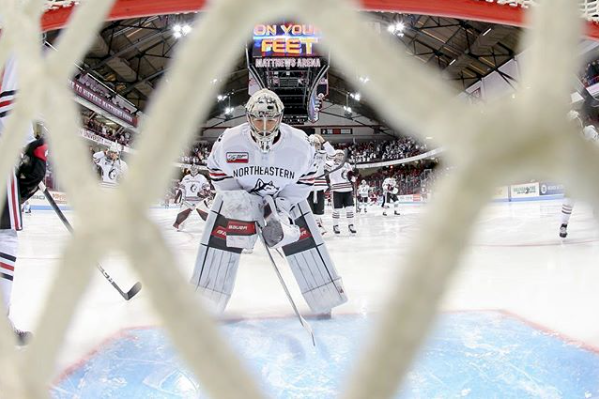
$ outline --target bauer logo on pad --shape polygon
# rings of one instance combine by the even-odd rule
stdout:
[[[247,152],[227,152],[226,155],[226,159],[227,163],[248,163],[249,161],[249,153]]]

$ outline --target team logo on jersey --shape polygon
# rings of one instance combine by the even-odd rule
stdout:
[[[263,179],[258,179],[254,187],[250,192],[251,193],[265,195],[272,195],[276,194],[279,190],[279,188],[274,185],[273,181],[271,181],[267,183],[262,180]]]
[[[249,161],[249,153],[247,152],[227,152],[226,155],[226,162],[229,163],[248,163]]]
[[[115,168],[111,168],[108,174],[108,178],[112,181],[114,182],[117,181],[120,175],[120,171],[119,170]]]

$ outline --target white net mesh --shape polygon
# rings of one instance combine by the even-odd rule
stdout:
[[[370,76],[370,83],[363,88],[368,100],[394,126],[412,131],[423,138],[430,135],[447,148],[447,161],[453,164],[455,173],[443,183],[423,222],[421,238],[407,254],[408,271],[394,282],[396,286],[372,339],[349,378],[344,398],[382,398],[394,395],[430,325],[449,276],[455,269],[474,222],[482,206],[490,199],[494,187],[508,181],[532,176],[565,181],[579,198],[599,199],[599,186],[591,184],[599,167],[596,149],[585,146],[565,119],[569,104],[571,78],[577,68],[577,45],[580,29],[577,6],[569,0],[546,0],[531,13],[535,18],[525,40],[529,49],[523,71],[522,90],[512,99],[474,107],[457,102],[454,94],[437,74],[392,48],[394,43],[362,28],[364,24],[353,3],[342,0],[254,0],[216,0],[178,50],[166,81],[155,94],[139,138],[138,151],[119,190],[110,193],[100,192],[87,162],[87,152],[77,137],[78,121],[77,109],[66,83],[93,40],[113,1],[97,0],[82,3],[57,43],[57,52],[41,54],[38,21],[44,7],[40,2],[1,0],[0,8],[5,25],[0,41],[0,65],[4,65],[10,53],[18,56],[21,88],[0,143],[0,191],[6,187],[5,180],[16,159],[28,122],[40,113],[46,117],[50,150],[79,223],[62,256],[60,277],[50,291],[35,337],[27,352],[16,352],[11,342],[12,333],[5,318],[0,318],[0,384],[4,398],[44,398],[66,329],[100,256],[110,250],[122,250],[142,279],[147,296],[162,319],[178,351],[212,398],[256,398],[264,396],[220,334],[204,309],[200,307],[155,224],[148,219],[146,211],[167,187],[172,163],[195,132],[197,123],[206,117],[219,88],[210,82],[231,66],[254,23],[291,16],[322,28],[333,57],[349,76]]]

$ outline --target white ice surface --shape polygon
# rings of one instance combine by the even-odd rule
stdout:
[[[456,273],[442,306],[443,310],[494,309],[506,310],[549,329],[592,346],[599,347],[599,233],[590,207],[580,204],[575,205],[567,240],[558,238],[561,201],[536,202],[491,204],[483,212],[464,258],[461,269]],[[342,236],[333,238],[329,208],[325,219],[330,232],[324,237],[349,295],[349,302],[337,309],[337,313],[357,313],[376,312],[383,302],[392,276],[402,271],[407,249],[413,239],[427,239],[420,236],[419,220],[427,205],[402,205],[402,216],[382,217],[380,207],[370,207],[368,215],[356,214],[357,237],[348,237],[345,220],[341,218]],[[70,236],[52,211],[34,210],[33,216],[24,215],[25,229],[20,235],[20,246],[14,286],[12,316],[18,327],[33,331],[49,285],[55,276],[62,246]],[[59,360],[57,374],[78,361],[104,341],[124,328],[161,324],[149,307],[143,289],[133,301],[125,302],[97,272],[72,324]],[[291,309],[259,242],[253,254],[243,255],[235,290],[225,316],[246,318],[291,315]],[[190,278],[200,237],[204,224],[194,213],[191,217],[184,232],[178,232],[171,227],[177,212],[176,208],[151,210],[152,217],[163,229],[165,237],[177,253],[180,271]],[[130,271],[123,256],[113,253],[101,261],[102,265],[125,290],[139,278]],[[299,307],[304,313],[308,311],[283,260],[275,255]],[[73,214],[67,211],[67,217],[72,218]]]

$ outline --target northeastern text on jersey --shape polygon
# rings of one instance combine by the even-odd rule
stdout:
[[[295,179],[295,172],[285,169],[277,167],[248,166],[244,166],[233,171],[233,177],[238,178],[250,175],[265,176],[273,176],[280,177],[293,180]]]

